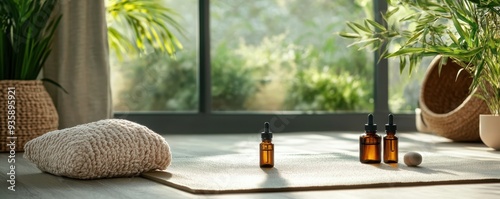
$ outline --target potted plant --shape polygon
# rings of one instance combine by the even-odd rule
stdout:
[[[385,23],[378,23],[367,18],[363,24],[351,22],[346,23],[352,32],[339,33],[343,37],[356,39],[356,43],[363,48],[371,46],[375,49],[380,50],[383,58],[399,57],[401,70],[408,66],[410,73],[419,64],[423,57],[440,55],[441,57],[437,63],[439,73],[451,63],[460,67],[455,76],[467,75],[471,78],[465,78],[461,81],[470,81],[469,91],[484,102],[495,119],[495,124],[500,124],[500,61],[498,53],[500,49],[500,27],[498,23],[500,19],[500,0],[466,0],[462,1],[448,0],[397,0],[388,2],[391,7],[387,12],[382,14]],[[482,125],[483,119],[491,116],[481,116],[481,139],[489,146],[500,150],[500,136],[499,127],[494,127],[496,138],[488,137],[484,131],[487,127]],[[385,45],[400,44],[399,48],[386,50]]]
[[[0,87],[1,91],[0,108],[0,126],[1,130],[0,151],[23,151],[24,143],[44,133],[58,129],[58,117],[57,112],[51,99],[40,80],[36,80],[51,50],[50,45],[56,28],[62,16],[52,16],[52,12],[56,6],[57,0],[1,0],[0,5]]]

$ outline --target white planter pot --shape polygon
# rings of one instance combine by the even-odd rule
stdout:
[[[482,115],[484,114],[480,115],[480,136],[483,143],[492,148],[496,150],[500,150],[500,116],[490,115]]]

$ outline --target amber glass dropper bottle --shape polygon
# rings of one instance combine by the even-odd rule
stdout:
[[[359,140],[360,150],[360,162],[363,163],[380,163],[381,161],[381,139],[380,135],[377,134],[377,125],[373,123],[373,115],[369,113],[368,118],[368,122],[365,126],[365,133],[361,135]]]
[[[274,165],[274,145],[272,142],[272,138],[273,136],[271,131],[270,133],[269,123],[265,121],[265,127],[264,132],[261,133],[262,142],[260,144],[260,167],[273,167]]]
[[[393,121],[393,115],[389,113],[389,119],[388,124],[385,125],[386,134],[383,139],[384,149],[384,162],[387,163],[397,163],[398,161],[398,136],[397,138],[395,134],[396,134],[397,126]]]

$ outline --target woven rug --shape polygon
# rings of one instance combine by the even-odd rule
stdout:
[[[423,163],[417,167],[409,167],[402,163],[402,154],[400,154],[400,163],[388,164],[361,164],[358,160],[357,153],[333,153],[331,154],[276,154],[274,168],[259,168],[258,163],[258,156],[253,156],[241,154],[199,157],[176,158],[167,170],[144,173],[143,177],[192,193],[236,193],[274,191],[289,191],[335,189],[425,185],[471,183],[500,182],[500,160],[489,160],[467,159],[443,155],[423,154]]]

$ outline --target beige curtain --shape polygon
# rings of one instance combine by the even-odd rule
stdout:
[[[43,76],[59,83],[62,87],[68,91],[68,94],[64,93],[61,89],[46,81],[45,85],[54,102],[59,114],[59,127],[60,129],[112,117],[111,102],[110,77],[108,54],[107,29],[105,15],[105,6],[103,0],[60,0],[58,9],[63,15],[54,39],[52,51],[45,66]]]

